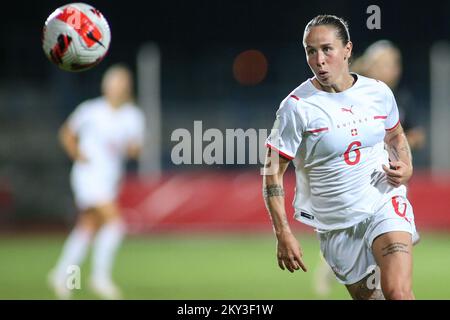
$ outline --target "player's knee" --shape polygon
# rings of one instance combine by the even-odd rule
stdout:
[[[98,230],[100,222],[98,218],[90,211],[86,211],[80,216],[78,221],[78,225],[85,230],[91,233],[95,233]]]
[[[414,299],[414,296],[411,288],[407,286],[389,286],[388,284],[387,288],[383,288],[383,292],[384,296],[387,300],[410,300]]]
[[[114,203],[110,203],[110,204],[103,205],[96,208],[96,211],[97,215],[101,222],[101,225],[109,223],[120,218],[120,212],[118,208]]]

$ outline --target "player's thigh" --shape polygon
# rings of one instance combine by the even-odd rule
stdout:
[[[349,285],[345,285],[351,297],[355,300],[384,300],[384,297],[381,288],[378,284],[379,278],[379,270],[375,269],[373,274],[368,276],[356,283]]]
[[[109,201],[97,205],[95,208],[95,211],[97,215],[102,222],[102,223],[106,223],[120,218],[120,211],[118,206],[116,202],[114,201]]]
[[[93,208],[88,208],[81,211],[77,219],[77,226],[81,227],[82,229],[91,231],[93,233],[97,231],[102,222],[99,216],[98,216]]]
[[[417,232],[415,226],[412,206],[406,198],[401,196],[394,196],[375,216],[373,227],[369,229],[368,236],[368,240],[371,247],[374,258],[381,271],[381,284],[385,297],[395,299],[405,295],[412,296],[412,279],[413,259],[412,250],[413,246],[412,242]]]
[[[385,293],[388,291],[397,290],[410,291],[412,284],[413,257],[412,248],[413,248],[411,234],[404,231],[393,231],[382,234],[373,241],[372,248],[373,254],[381,272],[381,285]]]

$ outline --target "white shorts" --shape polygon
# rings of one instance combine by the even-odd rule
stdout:
[[[114,179],[110,175],[102,174],[97,170],[88,170],[81,167],[74,167],[71,173],[71,183],[76,205],[81,211],[107,203],[115,201],[118,193],[119,183],[118,179]]]
[[[348,285],[353,284],[361,280],[370,274],[376,267],[376,263],[372,251],[372,245],[375,238],[384,233],[395,231],[404,231],[411,234],[413,244],[418,240],[418,235],[415,227],[413,210],[411,205],[405,197],[401,196],[395,196],[385,203],[377,213],[349,228],[329,231],[322,231],[318,230],[318,234],[320,241],[320,245],[323,256],[335,274],[338,282]]]

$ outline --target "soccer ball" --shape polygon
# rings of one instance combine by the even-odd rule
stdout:
[[[58,8],[48,17],[43,28],[42,43],[43,49],[48,59],[63,70],[76,72],[86,70],[100,63],[107,53],[110,45],[111,37],[110,29],[107,21],[100,11],[87,4],[81,3],[71,3]]]

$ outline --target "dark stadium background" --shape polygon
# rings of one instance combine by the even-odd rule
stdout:
[[[164,233],[168,229],[182,231],[213,231],[220,229],[262,230],[270,235],[270,226],[260,194],[259,165],[174,165],[171,161],[171,150],[174,144],[169,137],[176,128],[192,129],[194,120],[202,120],[204,128],[251,128],[270,129],[279,103],[289,92],[310,75],[301,44],[303,29],[306,23],[317,14],[326,13],[342,16],[349,22],[355,57],[360,55],[367,46],[379,39],[389,39],[399,46],[403,55],[403,75],[400,83],[414,94],[415,105],[411,111],[428,132],[430,128],[430,48],[436,42],[450,39],[450,1],[411,2],[407,1],[175,1],[85,1],[97,8],[108,18],[112,34],[110,51],[103,62],[91,70],[80,73],[64,73],[48,61],[41,48],[41,32],[45,19],[55,9],[69,1],[12,1],[5,5],[0,22],[0,230],[13,238],[29,231],[67,231],[73,223],[76,213],[69,185],[70,163],[58,144],[57,131],[62,122],[79,102],[98,95],[101,75],[112,63],[125,62],[136,71],[136,54],[145,43],[154,43],[159,47],[161,54],[162,162],[163,176],[169,178],[180,175],[186,179],[180,188],[204,187],[204,195],[212,199],[198,215],[193,209],[190,216],[176,216],[152,224],[152,218],[132,217],[134,223],[151,224],[134,228],[138,232]],[[450,231],[449,179],[438,185],[430,185],[430,143],[413,155],[417,177],[410,187],[418,208],[427,211],[417,218],[427,231]],[[234,78],[232,70],[234,60],[239,53],[251,49],[261,50],[268,62],[267,73],[263,81],[255,85],[242,85]],[[133,207],[139,199],[158,189],[158,183],[137,184],[132,178],[128,183],[122,199],[124,206]],[[381,7],[381,30],[367,30],[367,7],[373,3]],[[229,176],[239,176],[243,192],[256,193],[250,202],[235,203],[239,196],[229,191],[237,185]],[[201,178],[218,183],[205,187],[202,180],[190,185],[189,177]],[[224,214],[229,215],[230,221],[220,224]]]

